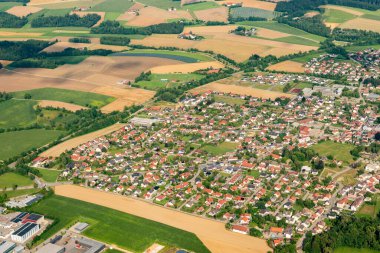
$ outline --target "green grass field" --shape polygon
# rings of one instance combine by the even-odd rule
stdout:
[[[297,44],[301,45],[312,46],[319,47],[320,45],[319,43],[313,40],[312,40],[305,38],[297,36],[287,36],[289,37],[278,38],[273,40],[278,41],[293,44]]]
[[[181,8],[191,11],[196,11],[209,9],[214,8],[220,7],[221,6],[214,2],[199,2],[197,3],[196,3],[185,5]]]
[[[300,57],[294,58],[291,60],[293,61],[301,63],[305,63],[308,62],[314,58],[318,58],[321,55],[325,53],[326,52],[320,51],[316,52],[313,52]]]
[[[0,2],[0,11],[6,11],[15,6],[18,6],[22,4],[20,1],[20,3],[16,2]]]
[[[279,23],[275,21],[242,21],[244,22],[239,22],[236,24],[251,26],[256,27],[263,28],[276,31],[281,32],[300,37],[318,42],[324,41],[325,39],[324,37],[308,33],[302,30],[292,27],[288,25]]]
[[[0,128],[6,128],[4,129],[15,127],[26,127],[31,125],[36,122],[36,117],[37,117],[33,108],[38,103],[34,101],[17,100],[11,99],[12,100],[5,101],[0,103],[0,109],[1,113],[0,116]]]
[[[42,175],[42,179],[47,182],[54,182],[58,179],[57,178],[61,172],[61,171],[50,169],[44,169],[40,168],[39,171]]]
[[[344,11],[333,9],[325,9],[325,11],[323,15],[324,21],[330,23],[343,23],[352,19],[356,18],[357,16],[353,14]]]
[[[12,191],[8,191],[4,192],[6,193],[8,198],[12,198],[20,196],[25,195],[35,194],[41,191],[41,189],[37,188],[34,188],[30,189],[24,189]]]
[[[375,201],[375,205],[364,204],[360,209],[357,214],[357,216],[365,216],[375,218],[376,216],[380,211],[380,195],[376,195],[375,197],[374,195]]]
[[[96,5],[91,8],[91,11],[114,12],[117,12],[122,13],[128,10],[134,3],[134,2],[126,0],[106,0],[108,1],[104,1]]]
[[[21,91],[13,93],[15,98],[24,98],[24,94],[31,94],[31,99],[36,100],[51,100],[65,102],[85,106],[101,107],[109,103],[114,102],[115,98],[99,94],[87,92],[69,90],[52,88],[42,88],[38,89],[24,91]]]
[[[25,130],[14,132],[6,132],[0,134],[0,142],[2,146],[0,154],[0,160],[5,160],[15,156],[19,155],[23,152],[27,152],[33,148],[37,148],[49,143],[57,139],[61,135],[65,133],[63,131],[53,130],[35,129],[30,130]]]
[[[68,9],[66,8],[72,9],[76,7],[91,7],[96,5],[100,3],[106,1],[104,0],[79,0],[77,1],[62,1],[54,3],[49,3],[41,5],[37,5],[40,7],[46,9]]]
[[[343,161],[347,163],[353,162],[353,158],[350,152],[354,147],[354,146],[350,144],[336,143],[332,141],[325,141],[320,143],[319,143],[312,146],[311,148],[316,151],[319,155],[324,156],[332,155],[335,159]]]
[[[149,81],[141,81],[137,83],[138,86],[142,88],[152,90],[157,90],[161,88],[168,87],[174,87],[193,80],[198,80],[202,78],[203,76],[198,74],[194,74],[188,73],[190,74],[152,74],[151,76],[151,80]]]
[[[215,156],[222,155],[228,152],[231,152],[236,149],[239,144],[237,143],[227,142],[223,142],[223,143],[216,145],[207,145],[202,148],[202,149],[210,154]]]
[[[40,202],[31,208],[31,211],[49,216],[58,218],[58,223],[42,234],[41,241],[46,239],[68,225],[72,225],[79,220],[84,220],[90,223],[90,227],[84,231],[84,235],[109,244],[113,244],[134,252],[142,252],[155,242],[165,245],[171,245],[191,251],[201,253],[206,253],[210,252],[194,234],[152,221],[104,207],[72,199],[59,196],[53,196]]]
[[[239,7],[235,8],[231,8],[230,10],[230,14],[232,17],[233,18],[240,18],[258,17],[268,19],[272,19],[276,17],[277,15],[277,13],[275,12],[261,9],[249,7]]]
[[[227,96],[219,95],[215,95],[214,97],[216,102],[222,102],[231,105],[241,105],[245,104],[245,100],[244,100],[240,98],[235,98]]]
[[[139,2],[146,5],[151,6],[157,7],[162,9],[166,9],[174,7],[174,8],[178,9],[182,9],[180,1],[168,0],[140,0],[137,2]]]
[[[202,53],[198,53],[182,51],[157,50],[149,49],[133,49],[135,50],[131,50],[120,53],[116,53],[113,55],[118,55],[122,56],[124,55],[137,56],[141,55],[142,56],[151,57],[155,56],[156,57],[168,58],[181,61],[188,63],[193,63],[201,61],[212,61],[216,60],[207,55]]]
[[[340,247],[336,249],[335,248],[334,253],[380,253],[380,251],[370,249],[362,248],[362,249],[347,247]]]
[[[6,188],[10,188],[14,185],[16,185],[19,187],[32,185],[33,183],[33,181],[28,177],[24,176],[14,173],[9,172],[2,175],[0,175],[0,189]]]

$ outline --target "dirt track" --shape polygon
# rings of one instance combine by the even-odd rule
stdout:
[[[265,253],[272,250],[268,246],[265,240],[249,236],[231,232],[226,230],[223,223],[194,216],[150,204],[146,202],[125,197],[118,195],[95,190],[72,185],[55,186],[55,194],[63,196],[73,198],[103,206],[159,222],[181,229],[191,232],[197,235],[202,242],[214,253]]]

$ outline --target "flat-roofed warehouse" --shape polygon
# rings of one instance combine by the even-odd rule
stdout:
[[[26,223],[17,230],[11,234],[11,239],[16,242],[23,243],[26,241],[39,231],[40,227],[40,225],[35,223],[31,223],[30,222]]]
[[[49,243],[47,244],[37,251],[35,252],[38,253],[63,253],[65,252],[65,248],[51,243]]]
[[[85,238],[81,238],[76,240],[76,244],[81,245],[79,246],[83,246],[87,248],[89,248],[83,253],[98,253],[102,251],[105,247],[105,245],[99,242]]]

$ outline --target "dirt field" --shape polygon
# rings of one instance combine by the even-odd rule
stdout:
[[[206,38],[199,41],[195,41],[180,39],[175,35],[165,35],[155,34],[140,40],[132,40],[132,44],[137,44],[147,46],[153,46],[157,47],[164,46],[171,46],[185,49],[196,48],[203,51],[210,50],[224,55],[239,62],[245,61],[253,54],[257,54],[261,56],[265,56],[271,54],[277,56],[281,56],[289,54],[317,49],[318,47],[298,45],[275,41],[269,41],[264,39],[244,37],[229,33],[232,30],[236,28],[236,26],[231,25],[227,26],[219,26],[187,27],[184,32],[192,32]]]
[[[105,12],[86,12],[78,11],[75,11],[71,12],[71,14],[75,14],[81,17],[83,17],[89,14],[96,14],[100,16],[102,18],[92,27],[95,27],[101,24],[104,20],[105,16]]]
[[[38,37],[44,34],[41,33],[34,33],[18,32],[1,31],[0,32],[0,37]]]
[[[216,3],[221,4],[229,2],[238,3],[243,3],[243,7],[250,7],[262,9],[272,11],[276,8],[276,3],[262,1],[256,0],[228,0],[226,1],[216,1]]]
[[[226,230],[223,223],[194,216],[154,205],[148,203],[123,196],[71,185],[64,185],[55,187],[55,194],[63,196],[78,199],[107,207],[134,215],[159,222],[181,229],[191,232],[197,235],[210,251],[214,253],[230,253],[234,252],[245,253],[265,253],[272,250],[268,246],[265,240],[249,236],[231,232]]]
[[[3,67],[9,65],[11,62],[12,64],[12,61],[2,60],[0,60],[0,63]]]
[[[173,65],[161,66],[155,67],[150,69],[151,72],[155,74],[179,73],[191,73],[198,70],[210,68],[218,69],[219,68],[223,68],[224,66],[223,64],[217,61],[213,61],[211,62],[207,62],[193,63],[183,64]]]
[[[39,106],[44,108],[45,107],[62,108],[66,109],[66,110],[75,112],[79,110],[86,109],[87,109],[87,107],[76,105],[74,104],[57,101],[44,100],[40,100],[38,103]]]
[[[116,51],[122,51],[127,50],[130,48],[126,46],[102,45],[104,44],[94,43],[89,44],[87,43],[74,43],[62,41],[54,44],[48,47],[43,50],[45,52],[60,52],[69,47],[74,48],[81,49],[86,48],[91,50],[100,49],[104,49]]]
[[[347,28],[351,29],[353,28],[361,30],[367,30],[376,32],[380,33],[380,21],[376,20],[361,18],[360,17],[348,21],[339,26],[341,28]]]
[[[174,11],[169,11],[154,7],[151,6],[140,9],[138,17],[132,13],[128,12],[121,17],[117,18],[121,20],[128,20],[127,25],[134,26],[146,26],[163,23],[167,22],[167,20],[172,19],[185,19],[192,20],[192,16],[189,12],[180,10]]]
[[[214,21],[227,22],[228,20],[228,8],[227,8],[223,6],[221,7],[203,10],[195,11],[194,13],[196,17],[200,20],[207,21]]]
[[[340,23],[334,23],[324,22],[326,26],[332,28],[330,29],[334,29],[339,26],[340,26]]]
[[[316,11],[312,11],[308,12],[303,16],[308,17],[313,17],[320,14],[320,12]]]
[[[190,92],[194,94],[198,94],[210,91],[214,91],[219,92],[235,94],[240,95],[245,95],[266,99],[274,99],[280,97],[293,97],[293,95],[288,94],[284,93],[259,89],[254,88],[235,85],[223,84],[215,82],[214,83],[210,83],[196,88],[190,91]]]
[[[70,139],[59,144],[51,148],[40,154],[41,157],[57,157],[61,154],[68,150],[70,150],[80,145],[89,141],[97,138],[101,136],[106,135],[120,129],[124,126],[127,124],[125,124],[118,123],[103,129],[80,136]]]
[[[300,63],[288,60],[289,61],[284,61],[274,65],[270,66],[267,68],[268,70],[277,71],[282,71],[298,73],[304,73],[305,69],[302,63]]]
[[[42,8],[30,6],[15,6],[10,9],[6,11],[8,13],[19,17],[23,17],[33,13],[39,12]]]
[[[286,33],[276,31],[263,28],[258,28],[256,34],[257,36],[270,39],[276,39],[286,37],[291,35]]]

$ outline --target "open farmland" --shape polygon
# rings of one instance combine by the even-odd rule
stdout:
[[[35,123],[36,119],[36,115],[33,107],[37,105],[37,102],[28,100],[16,100],[12,99],[12,100],[5,101],[0,103],[0,112],[1,110],[0,119],[0,128],[4,128],[4,129],[16,127],[26,127],[31,125]]]
[[[80,201],[59,196],[53,196],[40,202],[33,207],[33,211],[51,216],[59,219],[56,225],[52,226],[43,236],[44,238],[57,232],[63,228],[73,224],[79,219],[91,220],[89,228],[85,230],[84,235],[135,252],[142,252],[157,241],[165,245],[170,245],[201,253],[208,253],[209,251],[195,235],[182,230],[149,220],[104,207]]]
[[[272,19],[276,17],[277,15],[275,12],[261,9],[249,7],[240,7],[236,8],[232,8],[230,12],[230,14],[233,18],[237,18],[242,17],[240,18],[258,17],[268,19]]]
[[[42,10],[42,8],[31,6],[15,6],[10,9],[6,11],[7,13],[20,17],[29,16],[27,15],[32,14],[38,12]]]
[[[0,189],[9,188],[13,187],[13,185],[17,185],[18,187],[29,186],[33,184],[33,181],[28,177],[24,176],[14,173],[7,173],[0,175]]]
[[[27,90],[14,93],[13,94],[15,98],[24,98],[25,94],[29,94],[33,100],[50,100],[57,101],[89,107],[90,106],[97,107],[101,107],[114,101],[115,99],[112,97],[94,93],[76,91],[70,90],[51,88],[40,88],[42,89]]]
[[[153,90],[157,90],[160,88],[171,87],[175,87],[187,82],[200,79],[204,76],[197,74],[152,74],[149,81],[141,81],[137,83],[138,86],[144,89]]]
[[[261,9],[270,11],[274,11],[276,7],[276,3],[269,2],[257,0],[227,0],[225,1],[218,1],[216,2],[220,4],[229,3],[243,3],[243,7],[249,7]]]
[[[204,10],[194,11],[195,16],[200,20],[207,21],[212,21],[227,22],[228,20],[228,8],[224,7],[219,7],[215,8],[207,9]]]
[[[67,185],[55,187],[56,194],[67,197],[69,197],[115,209],[119,211],[127,213],[158,222],[183,230],[193,233],[200,239],[211,252],[217,252],[265,253],[271,250],[267,245],[265,240],[260,239],[231,232],[226,230],[223,223],[190,215],[147,203],[146,202],[122,196],[80,187]],[[195,252],[201,252],[200,249]]]
[[[224,84],[216,82],[212,83],[210,83],[196,88],[191,90],[190,92],[194,94],[198,94],[207,92],[211,91],[223,93],[229,93],[239,95],[251,96],[266,99],[275,99],[281,97],[293,97],[293,95],[288,94],[280,92],[271,91],[260,89],[250,87],[246,87],[237,85]]]
[[[61,108],[65,109],[69,111],[75,112],[79,110],[86,109],[88,108],[86,107],[70,103],[62,102],[58,101],[46,100],[40,100],[42,101],[38,101],[38,105],[43,108],[49,107],[56,108]]]
[[[6,10],[10,9],[15,6],[20,6],[21,4],[22,3],[12,2],[0,2],[0,11],[8,11]]]
[[[86,48],[90,50],[103,49],[117,51],[121,51],[130,49],[126,46],[104,45],[99,43],[75,43],[63,41],[60,41],[48,47],[43,50],[45,52],[60,52],[66,49],[67,48],[74,48],[81,49]]]
[[[158,0],[160,1],[154,0],[139,0],[138,2],[143,4],[145,5],[157,7],[162,9],[166,9],[173,8],[173,7],[177,9],[181,9],[181,1],[165,0]]]
[[[288,43],[257,38],[240,36],[231,33],[229,32],[237,27],[229,24],[229,26],[219,26],[189,27],[185,29],[185,32],[191,32],[205,37],[205,39],[198,41],[193,41],[180,39],[175,35],[162,35],[156,34],[140,40],[132,40],[132,43],[147,46],[153,46],[157,47],[164,46],[171,46],[185,49],[196,48],[203,51],[210,50],[224,55],[230,58],[240,62],[247,60],[252,54],[257,54],[261,56],[265,56],[271,54],[277,56],[281,56],[289,54],[317,49],[317,46],[309,46],[293,44]]]
[[[91,7],[95,6],[100,3],[104,2],[106,0],[31,0],[28,4],[28,6],[37,6],[46,9],[65,9],[69,8],[71,9],[79,6],[84,7]]]
[[[56,181],[58,177],[61,172],[60,170],[49,169],[39,168],[39,171],[42,175],[42,179],[46,182],[54,182]]]
[[[2,152],[0,152],[0,160],[5,160],[21,154],[22,152],[26,152],[34,148],[40,147],[53,141],[57,139],[61,135],[65,132],[55,130],[33,129],[31,130],[26,130],[18,131],[17,133],[13,132],[6,132],[0,134],[0,142],[2,145]]]
[[[194,72],[198,70],[211,68],[216,69],[225,67],[224,66],[224,65],[218,61],[214,61],[210,62],[206,62],[192,63],[181,64],[171,65],[161,66],[155,67],[150,69],[151,72],[155,74],[178,73],[190,73]]]
[[[87,134],[70,139],[59,144],[47,150],[40,155],[40,156],[45,157],[57,157],[64,152],[80,145],[86,142],[94,139],[101,136],[108,134],[117,130],[118,130],[124,126],[124,124],[117,123],[109,127]],[[0,136],[1,138],[1,133]]]
[[[298,73],[304,73],[305,69],[302,63],[296,62],[289,60],[288,61],[284,61],[270,66],[266,69],[273,71],[280,71]]]
[[[139,14],[139,15],[128,18],[127,26],[148,26],[156,24],[164,23],[172,19],[184,19],[191,20],[192,18],[191,14],[189,12],[181,10],[170,11],[161,9],[156,7],[152,7],[151,6],[140,9]]]

